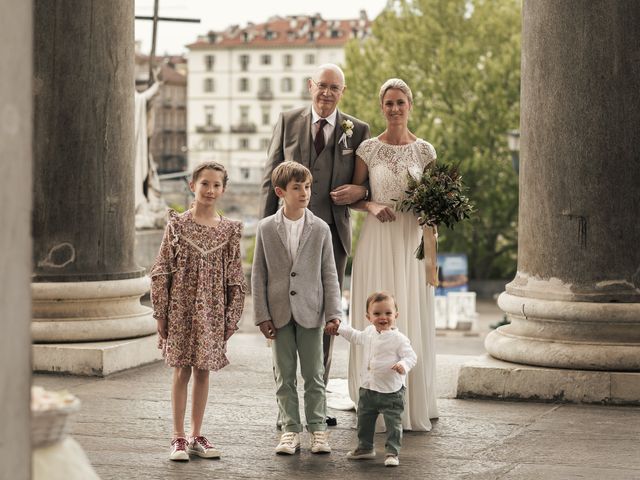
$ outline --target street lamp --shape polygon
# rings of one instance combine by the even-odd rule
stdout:
[[[520,134],[519,130],[511,130],[507,132],[507,140],[508,148],[511,153],[512,165],[517,175],[519,173],[519,166],[520,138]]]

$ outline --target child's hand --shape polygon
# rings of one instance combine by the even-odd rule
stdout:
[[[265,337],[265,338],[270,339],[275,339],[276,337],[276,329],[272,321],[268,320],[259,324],[259,326],[260,330]]]
[[[333,319],[328,322],[327,323],[325,327],[324,333],[328,335],[338,335],[338,329],[340,322],[341,321],[337,319]]]
[[[159,335],[161,338],[166,340],[168,335],[168,322],[166,318],[162,320],[158,319],[157,320],[157,331]]]
[[[390,368],[400,374],[404,375],[406,372],[404,366],[399,362],[395,364]]]

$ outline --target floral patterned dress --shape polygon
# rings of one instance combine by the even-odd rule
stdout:
[[[186,367],[191,366],[207,370],[218,370],[227,365],[225,330],[236,330],[243,310],[246,287],[240,258],[240,243],[242,224],[223,217],[217,226],[211,227],[196,223],[190,211],[180,214],[170,209],[168,222],[158,256],[151,270],[151,297],[155,319],[168,319],[168,336],[166,340],[160,339],[159,346],[162,350],[167,364],[173,367]]]

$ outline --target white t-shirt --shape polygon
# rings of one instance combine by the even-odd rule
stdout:
[[[285,229],[287,237],[287,244],[289,255],[292,261],[296,259],[300,239],[304,224],[305,216],[304,214],[300,219],[296,220],[290,220],[283,214]]]

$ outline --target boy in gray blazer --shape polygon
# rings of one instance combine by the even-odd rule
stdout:
[[[332,240],[329,226],[307,208],[311,195],[312,176],[309,170],[298,162],[286,161],[277,166],[272,173],[272,181],[276,195],[283,200],[283,206],[274,214],[259,221],[256,233],[256,242],[252,271],[252,292],[255,323],[271,342],[276,378],[276,393],[283,433],[276,449],[277,454],[293,454],[301,449],[299,433],[303,431],[299,410],[296,375],[298,356],[304,384],[304,406],[307,429],[312,434],[311,453],[331,453],[326,422],[326,395],[323,377],[323,332],[327,324],[339,325],[341,317],[341,297],[333,255]]]

